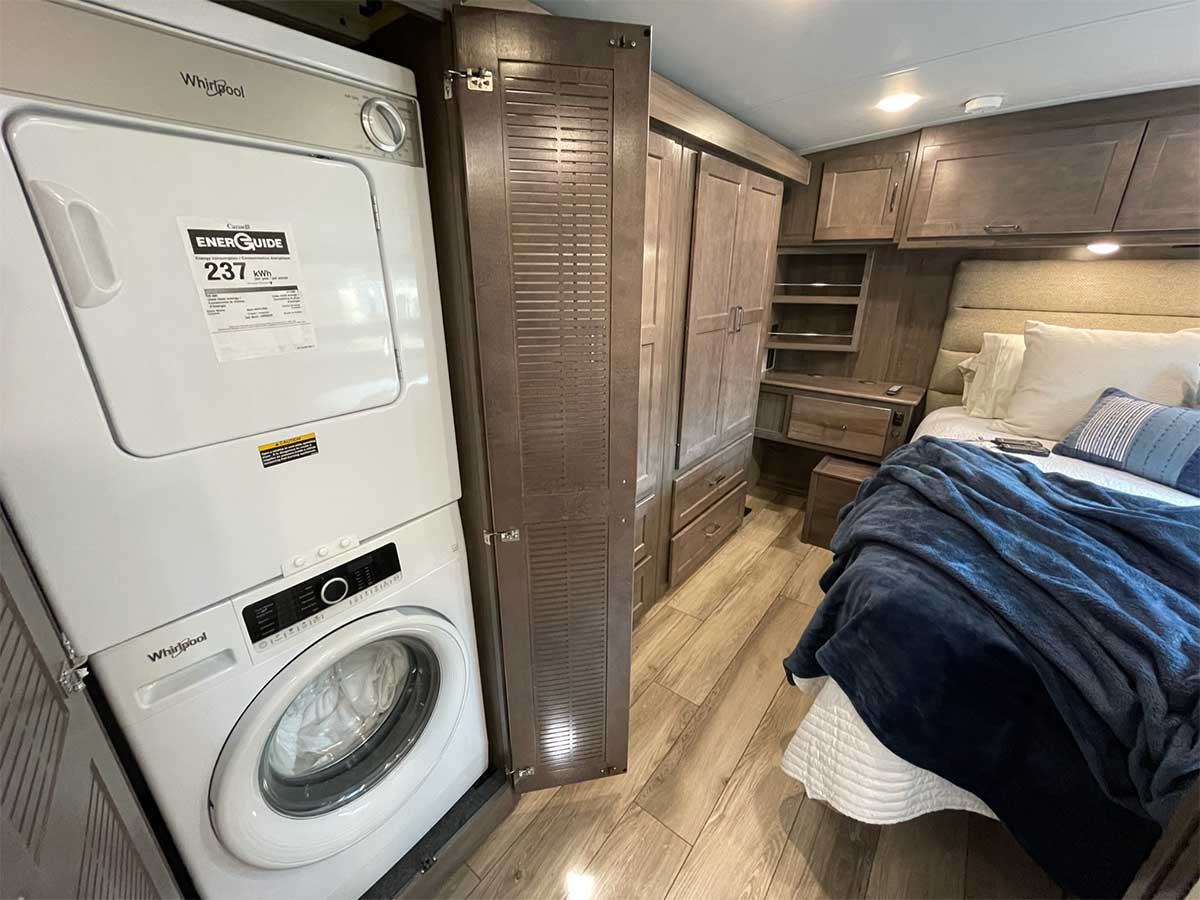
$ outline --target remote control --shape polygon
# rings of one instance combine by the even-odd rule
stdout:
[[[903,389],[904,385],[902,384],[894,384],[886,389],[886,394],[890,396],[895,396]]]

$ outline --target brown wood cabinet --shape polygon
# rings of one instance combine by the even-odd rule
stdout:
[[[829,549],[831,539],[837,526],[837,515],[842,508],[853,501],[861,484],[876,474],[880,468],[875,465],[826,455],[814,469],[810,479],[805,516],[802,524],[801,541]]]
[[[1106,232],[1112,230],[1146,124],[1140,120],[941,143],[933,143],[923,134],[906,231],[908,239],[950,237]]]
[[[887,395],[888,384],[846,378],[771,371],[764,376],[759,399],[755,436],[767,440],[788,443],[870,461],[879,461],[906,440],[914,427],[924,400],[925,389],[906,384],[896,395]]]
[[[907,152],[848,157],[833,159],[824,164],[820,187],[819,200],[813,237],[815,241],[836,240],[868,240],[893,237],[896,231],[903,186],[910,156]]]
[[[701,154],[694,213],[677,462],[680,467],[691,465],[752,429],[770,274],[782,195],[782,183],[708,154]]]
[[[1116,232],[1200,229],[1200,113],[1152,119],[1149,123],[1116,221]]]

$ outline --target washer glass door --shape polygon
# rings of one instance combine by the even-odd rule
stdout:
[[[423,731],[436,702],[440,673],[436,655],[428,643],[416,637],[391,635],[355,649],[311,679],[280,717],[261,755],[260,787],[269,804],[284,815],[302,816],[319,815],[346,804],[372,787],[405,757]]]
[[[368,614],[326,634],[285,665],[259,692],[233,728],[217,760],[209,790],[210,821],[224,848],[246,863],[263,868],[290,868],[328,858],[378,830],[420,792],[444,755],[459,722],[470,684],[467,647],[452,625],[434,613],[409,607],[396,607]]]

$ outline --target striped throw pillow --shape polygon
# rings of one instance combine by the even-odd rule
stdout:
[[[1088,412],[1054,448],[1054,453],[1125,471],[1200,497],[1200,408],[1166,406],[1139,399],[1111,386],[1104,391]]]

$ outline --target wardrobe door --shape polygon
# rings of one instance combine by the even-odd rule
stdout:
[[[641,304],[641,340],[639,370],[638,439],[636,494],[639,500],[657,491],[660,478],[664,436],[663,419],[664,415],[666,360],[671,301],[674,288],[675,209],[682,150],[680,145],[659,134],[651,133],[648,140],[645,226]]]
[[[753,430],[757,410],[762,350],[775,256],[775,246],[782,202],[783,182],[756,173],[746,172],[746,184],[737,218],[730,284],[730,302],[733,308],[733,326],[725,347],[719,401],[720,446],[724,446]]]
[[[456,68],[491,70],[492,90],[472,90],[459,79],[453,86],[462,129],[471,266],[480,350],[496,564],[515,787],[525,790],[623,772],[627,763],[636,423],[645,190],[649,61],[648,28],[457,6],[453,10]]]
[[[730,298],[730,281],[733,270],[738,216],[748,173],[740,167],[707,154],[701,154],[694,211],[692,253],[683,371],[677,467],[684,468],[716,451],[722,445],[721,408],[722,367],[728,338],[734,327]]]

